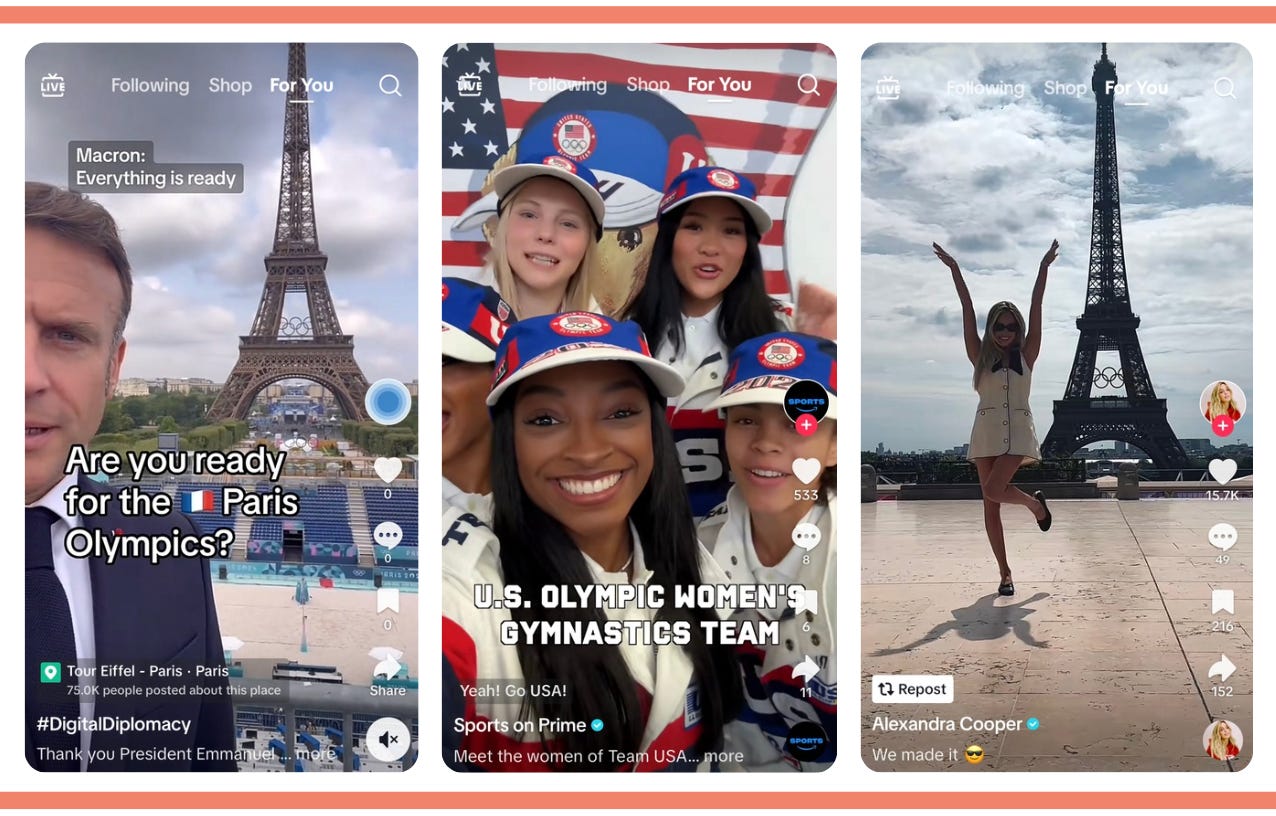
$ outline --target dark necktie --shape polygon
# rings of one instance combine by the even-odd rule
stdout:
[[[25,595],[26,641],[24,670],[26,674],[27,760],[32,767],[44,771],[77,771],[81,768],[77,750],[80,743],[78,734],[37,727],[53,718],[79,718],[79,699],[70,691],[78,682],[69,676],[69,665],[77,662],[75,637],[66,593],[53,568],[51,527],[59,517],[48,508],[28,508],[26,512],[26,580]],[[55,662],[61,677],[60,682],[48,682],[49,678],[58,676],[51,667],[41,666]]]

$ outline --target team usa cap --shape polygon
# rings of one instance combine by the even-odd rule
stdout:
[[[756,186],[744,176],[724,168],[713,166],[690,168],[676,176],[669,185],[658,210],[661,216],[673,209],[694,200],[710,197],[729,197],[744,209],[757,227],[759,234],[764,234],[772,227],[772,219],[762,206],[756,202]]]
[[[517,320],[510,306],[490,287],[461,278],[445,277],[442,281],[442,356],[476,364],[494,362],[498,345],[507,328]]]
[[[594,218],[596,240],[601,238],[606,206],[603,198],[597,188],[598,180],[586,166],[557,154],[521,156],[517,163],[505,167],[493,176],[493,188],[498,198],[497,213],[504,211],[508,195],[528,180],[541,176],[548,176],[567,182],[580,194],[587,204]]]
[[[688,115],[656,92],[610,85],[605,94],[575,88],[556,94],[531,113],[511,150],[520,157],[556,154],[578,163],[585,163],[607,191],[604,225],[605,230],[637,229],[656,221],[659,203],[669,182],[690,163],[708,164],[708,156],[703,138]],[[469,205],[453,223],[452,234],[458,237],[481,226],[496,210],[496,193],[492,191]]]
[[[803,380],[816,382],[828,393],[828,408],[825,417],[836,420],[836,363],[837,347],[834,341],[801,333],[784,332],[770,334],[748,340],[731,351],[728,360],[728,371],[721,394],[708,409],[723,409],[730,406],[763,403],[784,406],[786,392],[795,383]]]
[[[685,382],[675,369],[653,358],[640,326],[633,321],[618,321],[603,315],[587,312],[570,312],[525,319],[511,326],[501,341],[497,353],[492,388],[486,400],[488,406],[494,406],[510,386],[535,374],[558,367],[598,361],[622,361],[634,363],[652,380],[662,395],[669,399],[681,395]]]

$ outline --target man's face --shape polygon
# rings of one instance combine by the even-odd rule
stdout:
[[[114,391],[125,349],[123,341],[113,349],[114,329],[122,307],[123,291],[117,272],[105,255],[59,238],[44,229],[26,229],[26,287],[25,490],[27,504],[39,498],[60,481],[71,445],[87,445],[100,426],[107,397]]]

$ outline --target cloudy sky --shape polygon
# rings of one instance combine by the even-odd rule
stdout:
[[[1052,401],[1062,397],[1079,336],[1074,321],[1082,313],[1088,268],[1094,151],[1095,99],[1088,86],[1101,47],[1097,45],[885,45],[872,47],[863,57],[863,237],[862,241],[863,445],[870,450],[880,441],[892,450],[943,449],[968,442],[976,403],[962,338],[961,311],[949,272],[930,252],[936,240],[960,262],[973,299],[980,332],[992,302],[1011,299],[1027,316],[1037,265],[1054,238],[1062,245],[1045,293],[1043,349],[1034,374],[1032,404],[1042,440],[1052,422]],[[1138,336],[1157,396],[1168,400],[1170,425],[1180,438],[1210,437],[1210,428],[1196,407],[1205,385],[1220,378],[1236,381],[1251,397],[1253,376],[1252,65],[1248,51],[1233,45],[1109,45],[1108,53],[1127,92],[1117,96],[1116,119],[1126,268],[1134,313],[1143,318]],[[878,80],[890,76],[900,84],[898,100],[879,99]],[[1253,441],[1248,421],[1227,440]],[[1098,365],[1120,367],[1115,352],[1101,352]],[[1085,89],[1078,97],[1068,83]]]
[[[68,140],[153,140],[159,162],[231,162],[244,164],[244,193],[229,195],[94,195],[116,216],[133,268],[135,288],[123,377],[205,377],[223,383],[237,360],[239,336],[250,331],[265,279],[264,257],[271,251],[277,212],[285,94],[269,91],[271,77],[287,78],[288,47],[284,45],[40,45],[27,56],[27,178],[67,185]],[[343,332],[354,335],[356,358],[370,382],[386,376],[410,381],[417,378],[417,58],[406,45],[308,45],[308,75],[334,87],[309,106],[316,219],[320,248],[328,254],[327,277]],[[189,80],[190,95],[111,93],[112,77]],[[210,77],[251,81],[253,89],[247,96],[209,93]],[[66,79],[64,98],[43,99],[37,80],[52,71]],[[401,96],[382,94],[377,83],[386,72],[398,75]],[[284,315],[304,316],[304,298],[289,296]]]

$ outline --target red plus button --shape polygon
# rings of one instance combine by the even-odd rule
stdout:
[[[1217,436],[1224,437],[1230,436],[1234,429],[1235,424],[1229,416],[1225,415],[1221,415],[1212,420],[1212,427],[1213,431]]]
[[[795,424],[796,429],[801,436],[810,436],[814,434],[817,428],[817,423],[815,419],[809,415],[804,415],[799,418]]]

